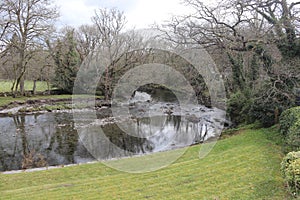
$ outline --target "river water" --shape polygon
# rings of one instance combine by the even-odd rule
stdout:
[[[7,171],[41,167],[84,163],[96,160],[103,160],[151,153],[183,147],[202,142],[212,137],[216,137],[215,132],[223,127],[224,119],[224,112],[215,108],[207,108],[203,106],[193,105],[183,110],[176,101],[170,102],[153,101],[149,95],[144,93],[136,93],[136,99],[130,102],[130,115],[126,118],[119,119],[116,117],[103,117],[102,112],[110,109],[104,108],[97,111],[99,117],[94,122],[77,122],[75,123],[72,112],[56,112],[28,114],[22,114],[11,116],[0,117],[0,171]],[[82,116],[89,115],[89,110],[76,111]]]

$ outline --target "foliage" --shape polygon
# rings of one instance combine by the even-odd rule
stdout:
[[[231,95],[227,103],[227,111],[230,117],[230,118],[234,125],[237,125],[245,122],[249,122],[249,110],[252,103],[252,98],[251,100],[249,92],[243,92],[239,91]]]
[[[296,105],[299,106],[300,106],[300,89],[298,89],[300,88],[296,89]]]
[[[295,96],[292,92],[299,82],[299,62],[297,58],[299,54],[299,37],[297,34],[297,25],[298,21],[294,17],[298,12],[299,2],[289,1],[270,1],[264,0],[260,1],[254,0],[243,1],[233,0],[227,0],[214,4],[207,4],[201,1],[195,0],[184,0],[187,6],[194,10],[194,13],[186,16],[176,16],[164,26],[160,27],[165,34],[165,38],[180,44],[188,41],[193,44],[200,45],[205,48],[212,54],[223,54],[215,56],[226,81],[229,100],[229,113],[235,123],[252,122],[256,120],[260,121],[266,127],[271,126],[278,121],[278,117],[282,111],[294,105]],[[291,63],[290,60],[296,60],[295,64]],[[250,97],[247,90],[250,90]],[[175,34],[169,34],[170,31]],[[226,20],[229,18],[233,20]]]
[[[254,95],[253,99],[253,103],[250,110],[249,109],[249,114],[252,120],[259,120],[265,127],[269,127],[277,123],[278,123],[280,114],[285,110],[294,106],[295,101],[295,97],[292,91],[292,88],[286,87],[286,83],[283,81],[267,81]]]
[[[28,153],[24,155],[23,156],[22,165],[22,169],[26,169],[37,168],[45,167],[47,166],[47,162],[45,157],[42,154],[38,153],[37,153],[33,150]]]
[[[300,107],[296,107],[286,110],[281,114],[280,119],[280,125],[281,133],[285,136],[287,135],[289,130],[295,123],[295,122],[300,120]]]
[[[297,39],[293,38],[292,42],[289,42],[285,40],[282,40],[278,42],[278,47],[283,55],[286,59],[297,57],[299,56],[300,52],[300,43],[299,38]]]
[[[245,86],[245,78],[242,72],[243,66],[243,59],[240,53],[239,55],[238,53],[237,58],[235,58],[229,53],[227,53],[229,61],[230,61],[232,70],[233,87],[235,88],[235,91],[237,91],[237,89],[244,90]]]
[[[290,192],[294,195],[297,196],[300,194],[300,151],[296,152],[291,152],[286,155],[283,159],[283,160],[281,164],[281,171],[283,176],[285,180],[288,184]]]
[[[257,55],[255,53],[252,57],[250,66],[250,70],[248,71],[250,71],[247,75],[247,76],[249,83],[250,88],[252,88],[256,85],[253,84],[258,80],[260,74],[259,73],[259,60]]]
[[[284,148],[286,152],[300,150],[300,107],[294,107],[283,112],[281,116],[280,117],[280,127],[282,135],[285,137],[285,144]]]
[[[72,93],[74,84],[80,65],[80,57],[76,49],[76,43],[74,37],[74,30],[67,30],[67,32],[63,41],[58,40],[55,49],[51,49],[53,58],[55,61],[56,69],[55,73],[55,77],[53,81],[53,86],[63,91],[68,93]]]

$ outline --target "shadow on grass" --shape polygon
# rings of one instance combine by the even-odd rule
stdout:
[[[281,182],[279,182],[275,180],[267,180],[262,182],[261,182],[254,187],[253,190],[253,196],[249,197],[249,199],[259,199],[257,198],[264,199],[270,199],[275,200],[278,193],[278,188],[281,188],[285,186],[279,183]],[[287,191],[286,193],[286,199],[293,199],[292,196],[291,197]],[[279,200],[278,197],[277,199]],[[281,198],[280,200],[282,200]]]

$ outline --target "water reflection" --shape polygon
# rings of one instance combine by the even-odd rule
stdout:
[[[86,126],[78,130],[81,140],[89,151],[96,159],[101,160],[123,157],[168,150],[176,148],[183,147],[202,142],[209,137],[213,136],[213,127],[201,121],[196,122],[190,120],[190,117],[167,115],[162,116],[155,116],[143,118],[135,118],[116,123],[101,125],[101,123],[93,123],[92,125]]]
[[[29,168],[58,165],[64,165],[74,163],[78,163],[93,160],[93,158],[79,141],[78,135],[74,127],[74,123],[72,119],[72,114],[68,113],[46,113],[48,114],[22,115],[18,115],[11,117],[0,117],[0,171],[24,169]]]
[[[192,114],[176,115],[176,107],[173,114],[162,114],[149,117],[132,117],[117,123],[108,123],[108,124],[84,122],[79,128],[75,126],[72,113],[52,113],[25,115],[18,115],[11,117],[0,117],[0,171],[16,170],[30,168],[88,162],[96,159],[101,160],[168,150],[176,148],[183,147],[196,143],[202,142],[206,139],[213,136],[217,121],[213,121],[214,111],[203,111],[201,116],[198,107],[194,113],[199,115]],[[90,114],[86,110],[82,115],[83,116]]]

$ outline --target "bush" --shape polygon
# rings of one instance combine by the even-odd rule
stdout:
[[[281,164],[281,171],[283,176],[289,187],[290,192],[295,196],[298,196],[300,193],[300,151],[296,152],[291,152],[286,155],[283,159],[282,163]]]
[[[288,134],[286,137],[286,148],[285,146],[286,151],[296,151],[300,150],[300,119],[296,122],[295,122],[293,126],[289,129]]]
[[[260,122],[263,126],[264,127],[270,127],[276,123],[276,112],[278,113],[280,112],[279,108],[275,105],[274,105],[272,101],[265,101],[264,99],[256,98],[251,106],[251,108],[249,114],[252,120],[256,120]]]
[[[227,103],[227,110],[231,119],[232,123],[235,125],[241,124],[242,123],[249,122],[249,110],[252,103],[252,99],[249,96],[247,92],[242,92],[238,91],[240,92],[235,93],[232,95],[231,96]]]
[[[252,120],[258,120],[264,127],[268,127],[272,126],[277,123],[278,123],[278,119],[281,113],[285,110],[290,108],[294,106],[295,101],[294,100],[294,94],[287,89],[286,88],[282,89],[279,85],[275,88],[271,85],[270,84],[272,83],[265,84],[261,89],[257,91],[253,98],[254,99],[249,114],[250,115]],[[289,94],[289,98],[287,95],[284,94]]]
[[[284,137],[285,142],[284,147],[285,152],[293,151],[297,151],[300,150],[300,107],[294,107],[283,112],[281,116],[280,117],[280,130],[282,134]]]

